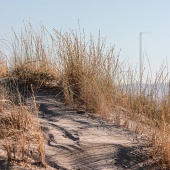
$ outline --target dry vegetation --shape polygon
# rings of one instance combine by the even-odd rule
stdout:
[[[4,59],[5,55],[0,51],[0,78],[4,77],[5,75],[6,77],[7,71],[6,59]]]
[[[44,141],[42,133],[40,128],[40,124],[38,120],[38,115],[37,108],[35,102],[32,103],[33,107],[28,109],[28,107],[23,105],[20,101],[18,104],[14,104],[12,100],[8,99],[10,95],[8,91],[1,86],[0,89],[0,139],[3,139],[5,142],[2,147],[6,152],[8,162],[9,161],[22,162],[26,163],[31,162],[31,158],[35,160],[35,162],[39,162],[43,165],[46,166],[45,160],[44,147]]]
[[[139,84],[139,80],[136,71],[132,70],[124,63],[120,63],[119,58],[114,55],[114,47],[105,48],[105,42],[99,37],[97,43],[92,37],[87,41],[84,34],[74,31],[64,33],[54,30],[53,35],[49,34],[46,29],[42,26],[40,30],[36,32],[29,24],[22,33],[18,35],[15,32],[12,41],[8,42],[8,48],[11,53],[11,57],[8,70],[8,76],[16,81],[21,81],[25,84],[30,85],[32,84],[38,88],[51,85],[52,81],[56,81],[64,96],[66,103],[73,106],[78,104],[90,111],[97,113],[107,119],[123,125],[132,130],[139,133],[147,133],[151,143],[154,147],[153,152],[153,158],[157,153],[161,153],[161,164],[170,167],[170,152],[169,129],[170,107],[170,96],[166,86],[168,76],[164,76],[164,67],[161,68],[154,82],[147,77],[144,87]],[[38,115],[28,111],[27,107],[20,104],[16,106],[10,102],[3,102],[9,99],[3,94],[5,90],[1,90],[1,96],[0,111],[1,115],[0,134],[1,138],[5,138],[6,143],[5,147],[7,152],[8,160],[14,159],[25,160],[29,158],[25,155],[34,147],[37,152],[42,163],[45,164],[43,142],[42,136],[37,119],[33,119]],[[131,125],[134,121],[135,127]],[[123,114],[119,111],[123,109]]]

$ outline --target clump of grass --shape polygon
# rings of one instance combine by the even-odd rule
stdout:
[[[134,77],[131,72],[129,77],[130,83],[125,82],[121,86],[122,96],[117,105],[122,106],[126,109],[126,113],[124,113],[128,122],[128,128],[136,132],[140,133],[144,133],[152,144],[153,148],[152,153],[154,158],[159,155],[160,161],[163,167],[168,169],[170,166],[170,154],[169,156],[170,148],[170,136],[169,125],[170,107],[169,102],[170,104],[169,96],[170,92],[168,74],[169,73],[165,74],[165,67],[161,66],[160,70],[157,72],[156,79],[153,81],[147,77],[146,82],[141,85],[139,79]],[[132,124],[134,124],[137,126],[133,128]],[[126,80],[128,79],[123,79]]]
[[[16,105],[11,102],[4,94],[5,90],[2,87],[0,93],[1,94],[0,103],[1,103],[0,112],[0,138],[4,140],[4,142],[3,147],[6,152],[7,157],[8,161],[26,162],[25,163],[31,162],[30,159],[31,158],[36,162],[40,162],[43,164],[42,165],[46,166],[45,159],[45,154],[44,141],[37,115],[37,108],[34,109],[34,112],[30,112],[30,111],[27,106],[25,106],[22,104]]]
[[[71,104],[75,103],[77,101],[81,101],[81,103],[85,105],[86,109],[105,114],[112,105],[113,107],[113,100],[117,86],[116,82],[114,82],[114,79],[117,75],[120,68],[120,65],[118,61],[118,57],[114,57],[114,48],[112,47],[106,51],[105,46],[105,42],[99,37],[97,44],[91,36],[89,43],[86,42],[85,35],[82,37],[81,32],[79,36],[77,32],[71,31],[71,34],[68,33],[62,34],[55,29],[55,38],[52,38],[53,42],[56,46],[57,56],[62,66],[59,67],[60,77],[64,93],[66,103]]]
[[[28,25],[23,32],[22,31],[20,35],[17,35],[13,30],[13,41],[8,42],[8,47],[11,52],[11,55],[9,71],[9,77],[13,77],[12,78],[21,82],[27,85],[34,85],[37,87],[43,87],[50,83],[49,82],[57,78],[56,69],[56,63],[51,60],[52,51],[48,48],[48,44],[44,43],[48,41],[46,37],[45,32],[42,27],[39,31],[35,32],[30,23]]]
[[[7,62],[5,58],[4,60],[5,55],[0,51],[0,78],[2,78],[6,76],[7,74],[7,63],[5,62]]]

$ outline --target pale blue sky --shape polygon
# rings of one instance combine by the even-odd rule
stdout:
[[[19,33],[23,25],[23,21],[30,21],[35,26],[43,23],[50,32],[54,28],[65,30],[78,28],[78,18],[82,29],[83,27],[88,36],[92,32],[96,37],[100,29],[101,35],[106,38],[107,43],[115,44],[116,54],[122,48],[121,59],[128,59],[134,66],[139,63],[139,32],[144,31],[150,31],[153,33],[143,35],[143,50],[146,49],[151,65],[153,73],[160,68],[161,63],[167,58],[170,66],[170,0],[66,0],[14,0],[0,0],[0,33],[1,35],[5,34],[10,35],[12,26]],[[146,63],[145,67],[149,67]]]

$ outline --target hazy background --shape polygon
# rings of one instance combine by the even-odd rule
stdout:
[[[153,33],[143,35],[143,54],[147,53],[151,66],[153,75],[158,70],[163,61],[166,65],[166,59],[170,65],[170,0],[83,0],[26,0],[0,0],[0,38],[6,35],[11,35],[11,26],[18,32],[24,27],[23,21],[24,22],[30,21],[35,28],[40,24],[43,23],[50,32],[54,29],[52,28],[61,29],[68,32],[69,28],[74,29],[78,29],[78,19],[81,27],[85,30],[87,37],[91,32],[96,38],[100,29],[101,37],[106,37],[106,41],[109,46],[110,43],[115,46],[115,53],[116,56],[121,48],[121,54],[120,56],[121,60],[127,59],[133,67],[139,66],[139,32],[150,31]],[[145,54],[145,61],[144,65],[148,71],[147,59]]]

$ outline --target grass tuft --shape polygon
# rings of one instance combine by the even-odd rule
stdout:
[[[35,32],[30,24],[27,25],[29,26],[25,28],[24,32],[21,32],[20,36],[13,32],[13,41],[9,42],[10,49],[12,52],[10,62],[10,66],[9,70],[8,75],[17,81],[17,80],[25,84],[26,85],[34,85],[39,88],[48,85],[50,81],[51,81],[57,78],[56,69],[56,63],[51,60],[50,61],[51,54],[52,56],[51,50],[49,50],[48,44],[45,44],[46,40],[46,35],[42,27],[37,33]]]
[[[37,109],[35,107],[33,112],[30,112],[30,111],[27,106],[26,106],[21,103],[19,105],[15,105],[12,101],[9,100],[7,95],[5,95],[5,91],[3,87],[2,87],[0,92],[1,96],[0,101],[1,106],[0,107],[0,139],[4,139],[5,143],[3,145],[4,150],[6,151],[7,159],[9,161],[24,162],[26,163],[31,162],[31,158],[36,162],[40,162],[43,164],[42,165],[46,166],[45,157],[44,139],[40,128],[40,124],[38,120]]]

